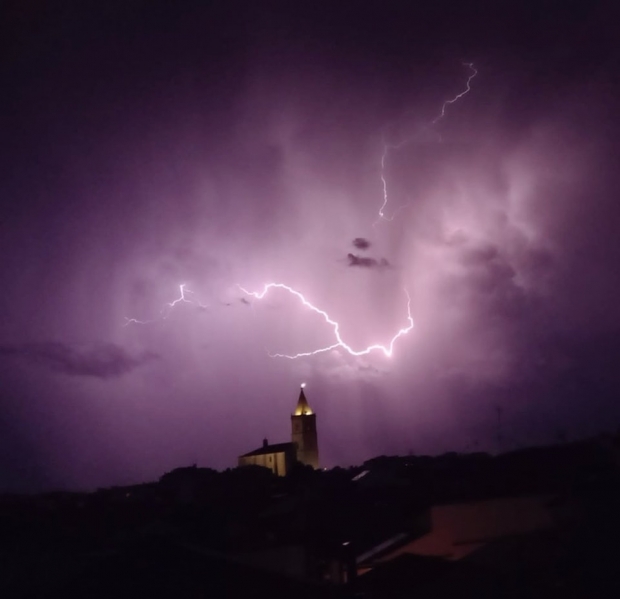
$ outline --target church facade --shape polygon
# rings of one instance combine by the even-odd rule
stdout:
[[[270,444],[264,438],[262,447],[238,457],[238,466],[255,465],[270,468],[275,475],[285,476],[297,461],[315,468],[319,468],[318,438],[317,434],[316,415],[310,408],[304,392],[304,384],[302,386],[296,407],[291,417],[291,442],[275,444]]]

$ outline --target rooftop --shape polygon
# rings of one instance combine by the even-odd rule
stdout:
[[[261,455],[277,453],[284,453],[295,449],[294,443],[290,442],[285,443],[273,444],[268,444],[264,445],[257,449],[242,455],[241,457],[245,457]]]

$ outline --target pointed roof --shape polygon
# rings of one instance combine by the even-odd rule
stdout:
[[[302,385],[300,392],[299,398],[297,404],[294,414],[295,416],[308,415],[312,415],[313,413],[308,403],[304,393],[304,385]]]

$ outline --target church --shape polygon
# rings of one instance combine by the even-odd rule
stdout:
[[[285,476],[297,461],[317,469],[319,466],[316,416],[311,409],[306,398],[304,391],[305,384],[302,384],[296,407],[291,417],[291,442],[275,444],[269,444],[265,438],[262,447],[238,457],[238,466],[255,465],[269,468],[276,475]]]

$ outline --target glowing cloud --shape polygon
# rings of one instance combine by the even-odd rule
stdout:
[[[313,350],[292,355],[282,354],[268,354],[272,357],[280,357],[293,359],[315,355],[339,348],[356,357],[367,355],[374,351],[381,351],[387,357],[392,357],[395,341],[413,329],[414,324],[410,309],[410,299],[406,289],[407,303],[407,316],[408,326],[399,330],[386,345],[378,344],[373,344],[362,349],[354,349],[343,340],[340,334],[340,325],[325,312],[312,304],[298,291],[282,283],[267,283],[262,292],[251,292],[238,285],[245,294],[259,300],[264,298],[270,289],[282,289],[298,298],[305,307],[322,316],[325,321],[332,326],[336,342],[331,345]],[[390,218],[385,215],[385,210],[388,203],[388,188],[385,173],[386,160],[390,150],[399,149],[410,143],[413,139],[406,139],[397,144],[384,143],[380,164],[383,195],[383,202],[378,213],[379,217],[374,226],[381,220],[392,221],[396,215],[405,205],[399,207]],[[179,287],[180,296],[162,308],[160,318],[153,320],[140,320],[133,318],[125,318],[125,326],[132,324],[148,324],[162,319],[166,319],[178,303],[188,303],[203,308],[207,307],[196,300],[187,298],[186,294],[193,294],[183,283]],[[478,73],[472,63],[462,63],[472,71],[467,80],[465,89],[457,94],[452,98],[443,102],[440,113],[429,125],[435,125],[444,117],[448,106],[456,102],[471,91],[471,82]],[[379,262],[371,258],[361,258],[349,253],[350,265],[357,266],[388,266],[386,259]],[[353,243],[361,249],[365,249],[371,244],[362,238],[356,238]]]
[[[400,210],[406,206],[406,204],[399,207],[390,218],[385,215],[385,210],[388,203],[388,190],[387,181],[385,175],[385,169],[386,161],[389,151],[394,150],[398,150],[412,142],[412,138],[404,140],[397,144],[392,144],[384,143],[384,146],[380,162],[380,177],[382,185],[383,202],[378,213],[379,218],[372,226],[376,226],[380,220],[392,221]],[[465,89],[449,100],[444,101],[439,115],[431,122],[431,126],[437,124],[445,115],[447,106],[456,102],[471,91],[471,82],[479,72],[474,68],[473,63],[462,63],[470,69],[471,73],[467,80]]]

